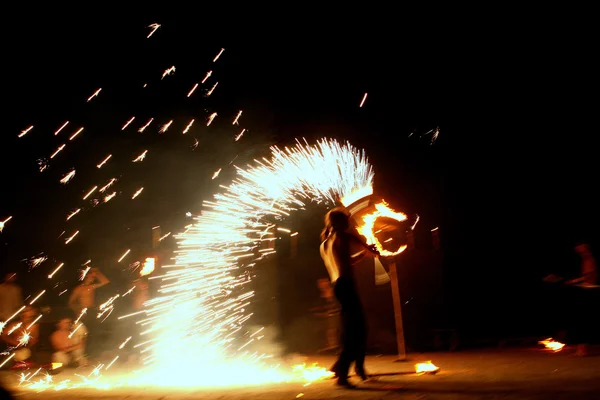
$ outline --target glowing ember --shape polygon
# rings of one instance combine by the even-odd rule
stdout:
[[[439,372],[440,368],[436,366],[430,361],[426,361],[426,362],[415,364],[415,369],[416,373],[421,374],[434,374],[438,372]]]
[[[375,205],[376,211],[367,215],[363,216],[363,225],[358,227],[357,228],[358,232],[366,238],[368,244],[375,244],[382,256],[394,256],[404,251],[408,247],[405,245],[402,246],[395,251],[391,251],[384,249],[375,235],[374,228],[375,223],[378,218],[383,217],[389,218],[398,221],[405,221],[407,218],[405,214],[392,210],[384,201]]]
[[[4,228],[6,223],[12,219],[12,216],[7,217],[4,221],[0,221],[0,232],[1,234]]]
[[[67,184],[75,175],[76,172],[73,168],[73,170],[64,176],[60,181],[60,183],[65,184]]]
[[[161,25],[157,23],[154,23],[150,25],[149,24],[148,28],[152,28],[151,32],[148,34],[147,38],[150,38],[156,31],[158,29],[162,26]]]
[[[155,269],[155,258],[146,258],[146,259],[141,270],[140,271],[140,276],[146,276],[152,273]]]
[[[556,352],[560,351],[564,348],[565,344],[556,341],[551,338],[550,338],[537,342],[540,344],[544,345],[545,349]]]
[[[164,79],[164,77],[170,75],[176,71],[176,70],[175,66],[173,66],[164,71],[164,72],[161,79]]]

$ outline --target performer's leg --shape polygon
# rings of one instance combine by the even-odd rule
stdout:
[[[341,309],[340,313],[341,319],[341,340],[342,350],[337,361],[332,368],[338,378],[338,384],[344,386],[349,387],[351,386],[348,381],[348,372],[351,364],[354,359],[352,340],[352,321],[348,311],[349,305],[347,301],[349,293],[348,283],[339,278],[334,287],[334,293],[341,305]]]

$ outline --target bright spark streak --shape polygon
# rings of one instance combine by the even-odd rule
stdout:
[[[213,62],[216,62],[225,50],[223,47],[213,60]]]
[[[0,233],[2,232],[4,228],[6,223],[10,221],[12,218],[12,216],[9,216],[8,218],[3,221],[0,221]]]
[[[212,74],[212,71],[208,71],[204,78],[201,82],[203,84],[207,81]]]
[[[22,306],[20,309],[15,312],[12,316],[7,319],[6,318],[5,324],[12,320],[15,317],[26,308],[26,306]]]
[[[171,235],[171,232],[168,233],[160,238],[159,241],[162,241],[167,238]]]
[[[69,139],[71,141],[77,137],[84,129],[82,126],[81,128],[72,135]]]
[[[96,90],[87,100],[87,102],[90,102],[93,98],[98,96],[102,89],[103,88],[100,88]]]
[[[235,141],[239,141],[244,134],[246,130],[247,129],[243,129],[240,133],[241,134],[239,134],[235,137]]]
[[[144,188],[143,187],[139,189],[138,189],[132,197],[132,200],[138,197],[142,192]]]
[[[112,178],[106,185],[99,190],[100,193],[103,193],[114,184],[117,180],[116,178]]]
[[[128,120],[122,128],[122,131],[126,129],[135,119],[135,116],[134,116],[129,120]]]
[[[199,143],[199,142],[195,137],[194,142],[195,143],[191,146],[194,150],[195,149],[198,147]]]
[[[44,290],[38,294],[39,295],[35,297],[29,304],[32,305],[47,291],[45,290]]]
[[[56,137],[69,123],[69,121],[66,121],[54,134]]]
[[[165,70],[163,74],[161,79],[163,79],[168,75],[170,75],[176,71],[175,66],[173,66]]]
[[[150,118],[148,122],[138,130],[138,132],[142,132],[153,122],[154,118]]]
[[[68,289],[63,290],[62,292],[60,292],[58,296],[60,296],[68,291]]]
[[[64,263],[61,263],[52,273],[47,276],[49,277],[47,278],[52,279],[55,274],[64,266]]]
[[[241,110],[240,110],[235,118],[233,122],[233,125],[239,125],[239,119],[241,116],[243,111]]]
[[[76,171],[74,169],[71,171],[63,177],[60,181],[60,183],[65,184],[67,184],[75,175]]]
[[[32,322],[32,323],[26,327],[26,330],[29,330],[30,329],[42,318],[43,314],[41,314],[33,321]]]
[[[120,356],[116,356],[111,362],[105,369],[106,370],[107,370],[116,362],[119,357]]]
[[[81,271],[79,280],[82,281],[83,281],[88,273],[91,269],[91,267],[89,266],[82,270]]]
[[[14,357],[16,353],[12,353],[9,357],[6,358],[2,364],[0,364],[0,368],[1,368],[10,360]]]
[[[189,92],[187,96],[189,98],[194,92],[198,87],[199,85],[197,82]]]
[[[83,308],[81,312],[80,313],[80,314],[74,323],[74,325],[78,324],[81,319],[87,312],[87,308]]]
[[[220,174],[222,170],[223,169],[220,169],[214,173],[212,177],[212,180],[216,179]]]
[[[20,138],[24,136],[34,128],[34,126],[33,125],[28,128],[22,131],[18,136],[18,138]]]
[[[195,120],[193,119],[192,119],[183,132],[183,134],[186,134],[189,130],[193,124]]]
[[[129,254],[131,250],[129,248],[120,258],[118,261],[119,263]]]
[[[213,92],[216,88],[219,82],[216,82],[213,86],[207,93],[207,97],[209,97]]]
[[[416,226],[420,220],[420,216],[418,215],[417,214],[416,219],[413,225],[411,226],[411,230],[414,230]]]
[[[54,158],[57,154],[65,148],[66,144],[62,144],[50,157],[50,159]]]
[[[392,210],[383,200],[381,203],[375,204],[376,211],[372,212],[362,217],[363,221],[363,225],[357,227],[357,231],[366,238],[367,244],[374,244],[380,252],[382,256],[394,256],[404,251],[407,247],[405,244],[394,252],[384,249],[375,235],[374,228],[375,223],[378,218],[383,217],[389,218],[398,221],[404,221],[408,218],[405,214]]]
[[[69,244],[79,233],[79,231],[78,231],[74,233],[71,237],[67,238],[67,241],[66,239],[65,244]]]
[[[156,31],[158,29],[162,26],[161,25],[157,23],[154,23],[150,25],[149,24],[148,28],[152,28],[152,30],[147,37],[148,38],[150,38]]]
[[[146,150],[135,159],[131,162],[140,162],[144,161],[145,158],[148,152],[148,150]]]
[[[216,118],[217,114],[215,111],[214,113],[212,113],[209,117],[207,124],[207,126],[210,126],[214,119]]]
[[[159,132],[162,133],[166,132],[169,128],[173,122],[173,120],[170,121],[161,128]]]
[[[80,323],[68,336],[69,338],[73,338],[71,337],[80,329],[83,324],[84,323]]]
[[[290,236],[293,237],[297,236],[299,233],[297,232],[292,233]]]
[[[291,233],[291,230],[284,228],[277,228],[278,231],[287,233]]]
[[[367,93],[365,93],[359,106],[359,108],[362,108],[367,98]]]
[[[109,154],[101,163],[97,165],[98,170],[99,169],[103,166],[112,158],[112,154]]]
[[[119,347],[120,350],[124,348],[127,343],[133,338],[131,336],[125,340]]]
[[[94,186],[83,198],[83,200],[86,200],[97,190],[98,186]]]
[[[111,194],[106,196],[104,200],[105,203],[109,202],[111,200],[115,197],[117,193],[115,192],[111,193]]]
[[[39,256],[34,258],[29,261],[30,267],[33,269],[37,267],[47,260],[49,258],[45,256]]]
[[[22,322],[18,322],[20,323],[15,324],[12,328],[8,330],[7,335],[9,335],[9,336],[21,327],[23,323]]]

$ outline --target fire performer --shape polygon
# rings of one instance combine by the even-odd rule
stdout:
[[[353,265],[363,258],[366,250],[375,255],[380,255],[375,246],[366,244],[356,233],[350,231],[350,215],[342,206],[331,210],[325,215],[325,227],[321,235],[322,242],[320,248],[320,253],[334,286],[334,293],[341,306],[341,314],[342,335],[341,339],[342,349],[338,359],[332,369],[338,379],[337,384],[344,387],[351,388],[355,387],[348,380],[348,373],[351,363],[355,362],[356,373],[364,380],[368,380],[364,367],[367,333],[366,320],[361,302],[358,293],[354,276]]]

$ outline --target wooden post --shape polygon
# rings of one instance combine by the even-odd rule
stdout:
[[[395,320],[396,336],[398,351],[398,361],[406,361],[406,351],[403,326],[401,304],[399,286],[397,271],[395,261],[392,261],[389,265],[393,303]]]

